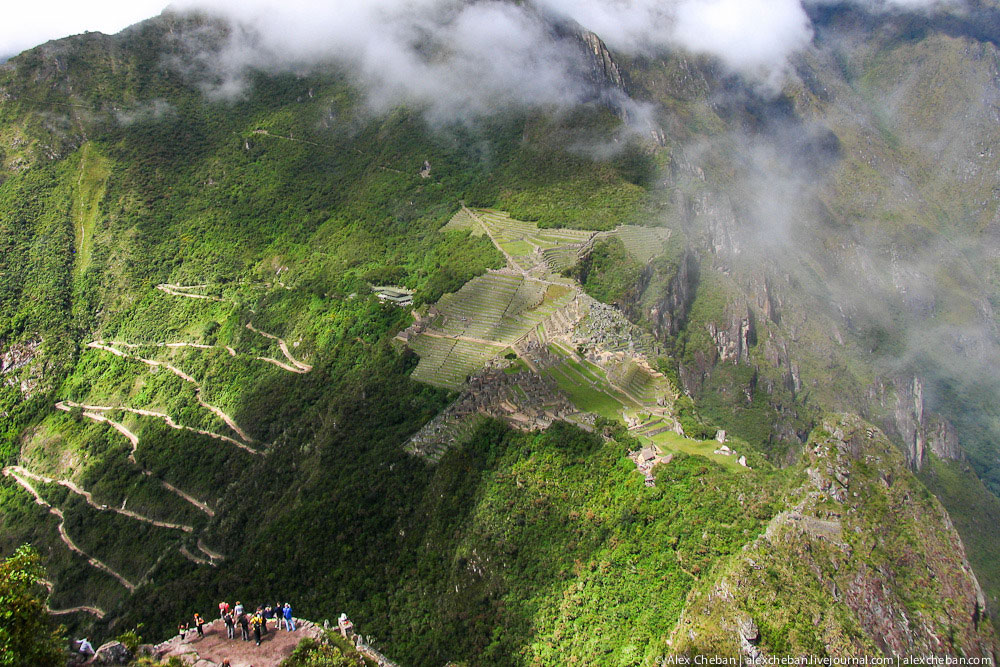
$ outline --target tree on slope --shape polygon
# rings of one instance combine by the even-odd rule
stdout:
[[[35,665],[39,667],[60,666],[65,664],[63,628],[56,625],[47,610],[44,602],[37,594],[38,585],[45,573],[40,563],[38,554],[30,547],[26,545],[21,547],[10,557],[0,562],[0,666]]]

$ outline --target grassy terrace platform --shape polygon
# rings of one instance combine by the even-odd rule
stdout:
[[[640,440],[647,444],[655,444],[663,451],[671,451],[706,457],[732,471],[744,472],[748,469],[738,464],[736,456],[729,456],[713,453],[721,444],[714,440],[696,440],[678,435],[671,430],[654,436],[638,436]]]
[[[507,213],[486,209],[481,209],[473,212],[487,227],[490,233],[503,249],[517,260],[524,261],[537,250],[542,252],[567,247],[572,253],[583,245],[594,233],[588,231],[565,229],[539,229],[535,223],[513,219]]]
[[[672,403],[675,397],[674,391],[668,379],[661,375],[652,374],[644,367],[632,360],[629,360],[609,368],[608,374],[610,380],[627,391],[631,395],[644,403],[655,404],[660,396]]]
[[[578,358],[568,350],[557,344],[549,344],[549,351],[561,358],[561,362],[542,372],[555,381],[560,388],[577,408],[585,412],[593,412],[610,419],[620,420],[622,409],[635,410],[642,409],[640,405],[613,387],[609,382],[603,370],[590,362]]]
[[[421,335],[412,340],[410,344],[420,357],[420,362],[412,374],[412,379],[437,386],[456,389],[465,382],[467,377],[478,371],[493,357],[501,351],[499,347],[459,340]]]
[[[645,264],[665,252],[665,245],[671,234],[671,230],[665,228],[624,225],[607,234],[618,237],[623,243],[627,251],[635,257],[640,263]]]
[[[528,279],[518,275],[491,273],[467,282],[458,292],[446,295],[436,304],[441,314],[431,324],[430,332],[417,336],[410,344],[422,359],[413,374],[414,379],[439,386],[458,389],[468,376],[480,370],[487,361],[524,336],[559,308],[567,304],[574,294],[569,288]]]
[[[580,249],[593,236],[594,232],[569,229],[539,229],[535,223],[517,220],[502,212],[490,209],[480,209],[470,210],[462,209],[443,227],[442,231],[461,230],[471,230],[474,235],[480,235],[488,231],[498,246],[524,269],[537,264],[536,252],[540,252],[547,267],[554,271],[560,271],[575,263]]]

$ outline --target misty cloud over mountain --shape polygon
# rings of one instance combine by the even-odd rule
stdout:
[[[472,117],[503,107],[574,104],[590,96],[589,84],[581,75],[581,50],[553,30],[553,20],[595,31],[613,50],[630,54],[655,54],[678,48],[719,59],[727,69],[776,91],[787,72],[789,57],[809,46],[814,32],[806,8],[831,3],[824,0],[675,0],[666,3],[649,0],[538,0],[520,5],[497,1],[467,3],[454,0],[376,1],[346,0],[333,4],[305,0],[277,3],[267,0],[180,0],[171,7],[176,10],[201,10],[227,18],[237,27],[218,51],[202,58],[214,73],[205,89],[214,97],[226,98],[243,94],[246,68],[280,69],[301,67],[330,60],[347,64],[365,87],[375,110],[403,103],[427,106],[429,117],[441,120]],[[959,10],[957,4],[935,0],[853,0],[870,11]],[[205,44],[196,35],[187,35],[191,54],[202,54]]]

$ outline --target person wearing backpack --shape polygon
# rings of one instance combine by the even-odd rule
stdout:
[[[261,640],[261,629],[263,624],[263,620],[260,613],[255,613],[251,620],[251,624],[255,641],[257,646],[260,646]]]

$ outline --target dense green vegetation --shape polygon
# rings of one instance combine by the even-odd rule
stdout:
[[[450,450],[434,469],[416,459],[400,458],[397,447],[368,422],[338,428],[330,445],[302,460],[287,448],[255,477],[251,504],[238,493],[224,511],[222,550],[238,557],[215,572],[200,570],[178,577],[152,597],[141,595],[127,603],[129,621],[147,617],[150,603],[161,612],[147,622],[166,624],[191,608],[206,608],[219,594],[251,599],[297,590],[297,613],[320,620],[334,609],[348,609],[361,629],[378,628],[378,639],[393,647],[394,655],[411,664],[436,664],[462,655],[493,664],[514,664],[539,658],[544,664],[562,664],[567,654],[581,660],[612,647],[617,660],[639,665],[651,640],[669,630],[694,579],[710,571],[719,553],[732,553],[754,535],[777,508],[784,477],[768,470],[736,475],[700,457],[679,457],[660,473],[657,488],[646,488],[625,453],[626,434],[610,442],[562,424],[543,434],[517,435],[494,421],[483,424],[463,446]],[[298,500],[287,498],[289,483],[299,468],[310,470],[307,480],[299,472]],[[323,572],[309,589],[300,588],[301,572]],[[375,434],[364,441],[357,440],[356,430]],[[248,566],[256,576],[241,576]],[[334,499],[327,491],[341,489]]]
[[[634,289],[639,280],[642,267],[627,251],[623,242],[615,236],[597,242],[587,257],[572,269],[572,274],[581,283],[588,294],[598,300],[607,303],[621,303],[627,292]]]
[[[304,639],[295,649],[292,655],[282,661],[281,667],[351,667],[358,664],[360,657],[350,645],[342,640],[336,641],[339,636],[331,634],[325,641],[318,641],[311,639]]]
[[[46,611],[44,603],[39,594],[45,574],[37,553],[29,547],[25,546],[18,549],[14,554],[0,562],[0,665],[19,667],[23,665],[36,665],[40,667],[55,667],[65,664],[63,649],[64,639],[64,628],[58,627]]]
[[[970,562],[973,566],[983,590],[993,618],[997,618],[997,612],[1000,607],[1000,571],[995,556],[997,545],[996,526],[1000,525],[1000,502],[975,475],[966,462],[946,461],[932,455],[925,468],[921,471],[920,478],[941,501],[951,516],[962,539]]]
[[[873,634],[862,619],[872,611],[864,605],[887,604],[908,616],[922,616],[932,609],[941,610],[938,619],[945,626],[940,635],[949,644],[977,650],[969,640],[987,621],[977,612],[970,615],[957,612],[958,607],[975,608],[975,589],[957,583],[963,557],[940,517],[937,501],[905,466],[902,456],[884,437],[856,418],[827,418],[810,434],[809,448],[800,465],[814,470],[809,483],[793,492],[797,510],[780,516],[769,525],[765,539],[758,539],[719,569],[720,578],[697,587],[690,597],[685,620],[674,630],[672,650],[703,655],[736,655],[739,651],[739,633],[726,630],[750,618],[759,630],[759,648],[772,655],[863,656],[886,646],[907,645],[906,633],[887,626],[885,634]],[[833,587],[839,592],[835,598],[827,593]],[[936,650],[954,651],[945,644]]]
[[[0,477],[0,553],[35,544],[55,584],[48,604],[58,608],[92,603],[108,613],[102,622],[78,613],[66,622],[108,636],[143,623],[148,638],[165,636],[194,611],[209,612],[220,598],[291,599],[298,615],[320,621],[343,609],[402,664],[651,664],[693,598],[714,585],[808,480],[803,465],[793,463],[822,408],[851,409],[905,348],[906,313],[897,305],[874,314],[846,306],[844,340],[832,317],[804,302],[832,303],[825,282],[837,260],[806,262],[798,276],[766,277],[719,252],[726,230],[695,228],[695,211],[720,211],[698,166],[677,164],[677,182],[661,188],[653,168],[671,162],[669,151],[624,133],[615,149],[586,152],[621,129],[615,116],[592,104],[573,111],[502,112],[477,124],[431,128],[413,107],[374,116],[343,72],[249,73],[248,95],[228,102],[207,101],[198,85],[168,65],[180,47],[171,35],[200,20],[167,17],[111,38],[90,34],[23,54],[0,73],[0,347],[25,351],[30,361],[0,382],[0,465],[19,464],[54,479],[71,479],[94,495],[95,507],[57,483],[36,485],[50,512],[9,477]],[[688,438],[667,431],[641,440],[603,419],[592,434],[560,422],[543,432],[520,433],[488,419],[475,423],[435,466],[404,453],[401,445],[446,406],[468,370],[460,363],[435,387],[421,382],[417,356],[389,341],[413,320],[409,310],[378,301],[370,284],[405,285],[420,310],[451,293],[453,333],[481,333],[460,306],[484,313],[506,279],[473,280],[505,259],[464,213],[454,224],[461,202],[476,208],[507,253],[523,259],[566,246],[547,266],[569,267],[588,230],[608,230],[574,270],[589,295],[616,304],[674,354],[657,360],[680,394],[672,406]],[[853,633],[853,617],[822,588],[798,585],[797,551],[765,551],[764,593],[789,580],[794,602],[749,595],[756,615],[776,608],[762,629],[778,650],[820,650],[803,609],[829,613]],[[965,475],[935,463],[926,479],[953,512],[994,604],[996,548],[987,537],[995,499],[984,486],[962,497]],[[561,361],[544,371],[578,406],[611,420],[641,405],[603,384],[602,370],[555,347]],[[654,90],[656,77],[671,84],[703,77],[651,66],[637,69],[635,84],[675,114],[663,127],[720,131],[729,119],[678,92]],[[498,338],[506,345],[572,297],[562,284],[492,303],[497,321],[528,313]],[[851,527],[863,548],[911,497],[931,513],[923,486],[907,480],[894,495],[875,494]],[[650,441],[675,454],[648,488],[626,453]],[[881,567],[898,546],[917,562],[918,512],[870,563]],[[139,585],[135,593],[62,544],[56,510],[78,547]],[[832,202],[822,250],[847,246],[847,212]],[[942,321],[958,327],[976,304],[941,291]],[[293,665],[339,664],[344,648],[303,647]],[[751,471],[713,452],[719,427],[750,461]],[[915,573],[905,599],[931,615],[958,607],[923,597]],[[958,413],[974,388],[958,385],[937,404]],[[975,461],[989,481],[992,442],[982,430]],[[129,518],[115,508],[190,527],[190,532]],[[668,226],[616,228],[650,217]],[[56,400],[103,407],[56,410]],[[819,545],[816,558],[837,556],[833,547]],[[290,354],[311,368],[288,367]],[[164,284],[194,286],[171,294]],[[739,356],[721,360],[727,343]]]

